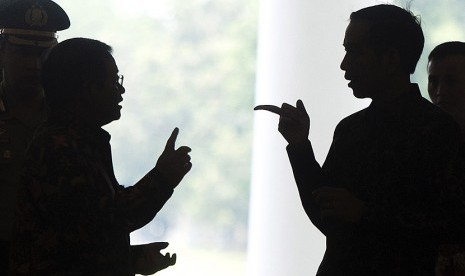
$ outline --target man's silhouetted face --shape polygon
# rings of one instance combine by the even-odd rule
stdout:
[[[122,95],[125,91],[124,87],[119,83],[118,67],[113,59],[107,58],[105,61],[106,74],[104,79],[95,84],[93,84],[88,101],[89,109],[93,114],[97,126],[102,126],[120,118],[121,114],[121,106],[118,104],[123,100]]]
[[[428,64],[428,91],[431,101],[435,104],[439,106],[454,117],[456,119],[465,117],[465,56],[461,55],[454,55],[441,58],[433,58]]]
[[[360,20],[352,20],[347,27],[343,44],[346,52],[340,67],[345,73],[345,77],[349,82],[348,86],[352,89],[355,97],[360,98],[376,98],[376,93],[383,84],[386,79],[386,73],[381,59],[367,41],[369,29],[369,25],[365,22]]]

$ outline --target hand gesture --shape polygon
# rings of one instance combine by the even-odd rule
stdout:
[[[359,222],[364,210],[365,206],[364,202],[356,198],[355,196],[345,189],[341,188],[327,187],[323,187],[316,190],[312,193],[315,201],[320,207],[321,213],[320,213],[322,218],[334,218],[342,222],[350,222],[355,223]]]
[[[134,267],[135,273],[145,275],[151,275],[170,266],[173,266],[176,262],[176,253],[171,256],[169,252],[163,255],[160,251],[168,246],[168,242],[156,242],[152,243],[146,244],[141,245],[131,246],[133,252],[134,260]]]
[[[282,104],[281,108],[273,105],[259,105],[254,108],[254,110],[265,110],[280,115],[278,129],[285,139],[289,144],[300,144],[305,143],[308,139],[310,125],[310,121],[309,116],[306,110],[302,101],[298,100],[295,107],[286,103]]]
[[[165,148],[158,160],[154,169],[169,181],[168,182],[173,185],[171,186],[174,188],[179,184],[185,175],[189,172],[192,167],[191,158],[188,153],[192,150],[186,146],[182,146],[175,150],[175,144],[179,130],[178,128],[175,128],[167,141]]]

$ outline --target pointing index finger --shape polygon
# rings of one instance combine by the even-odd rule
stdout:
[[[179,128],[176,127],[173,131],[171,135],[168,139],[165,148],[165,150],[169,149],[174,150],[175,148],[175,141],[176,143],[177,136],[179,132]]]
[[[259,105],[255,107],[254,110],[263,110],[268,111],[274,113],[278,115],[282,115],[281,108],[277,106],[271,105]]]

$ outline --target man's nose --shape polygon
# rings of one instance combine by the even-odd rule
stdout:
[[[344,71],[347,71],[347,68],[348,64],[346,56],[344,56],[343,60],[342,60],[340,65],[340,69]]]
[[[439,83],[437,87],[436,86],[436,91],[435,91],[436,96],[443,96],[448,94],[449,92],[448,86],[442,83]]]
[[[123,85],[119,84],[118,83],[118,87],[117,87],[120,94],[124,94],[125,93],[125,89]]]

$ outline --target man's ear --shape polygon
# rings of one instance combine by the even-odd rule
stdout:
[[[386,65],[387,73],[390,74],[396,73],[402,70],[402,64],[400,55],[398,50],[396,49],[387,49],[383,55],[383,61]]]
[[[80,91],[81,96],[80,97],[83,101],[87,101],[89,99],[93,96],[97,89],[95,84],[91,82],[87,81],[83,82],[85,83],[82,83]]]

